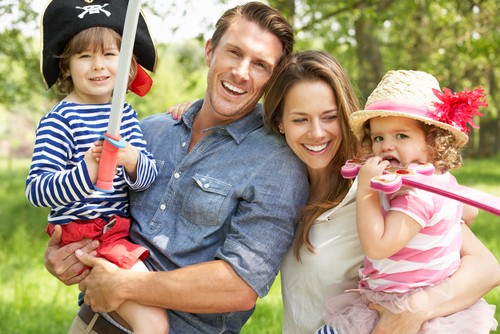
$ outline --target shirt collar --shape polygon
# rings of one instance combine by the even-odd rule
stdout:
[[[212,128],[212,130],[221,133],[228,133],[238,144],[246,138],[251,133],[255,130],[263,126],[262,113],[262,106],[259,102],[254,110],[246,116],[231,123]],[[177,122],[178,125],[185,124],[188,128],[192,129],[192,125],[197,112],[200,110],[203,103],[203,98],[193,103]]]
[[[356,178],[350,188],[348,192],[342,201],[336,206],[324,212],[317,218],[316,222],[320,222],[329,221],[331,216],[334,217],[335,213],[343,207],[348,205],[350,203],[354,202],[356,198],[357,184],[357,178]]]

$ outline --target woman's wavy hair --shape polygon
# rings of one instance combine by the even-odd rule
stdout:
[[[295,238],[294,249],[295,256],[300,260],[300,249],[304,244],[310,252],[314,252],[314,247],[310,241],[309,232],[316,219],[325,211],[338,205],[346,195],[353,181],[342,178],[340,170],[347,160],[360,155],[360,145],[358,140],[350,129],[349,122],[349,115],[359,109],[358,101],[352,85],[346,72],[337,60],[326,52],[312,50],[308,51],[297,52],[284,61],[269,80],[269,89],[264,95],[264,109],[263,116],[265,126],[274,133],[281,136],[279,129],[279,125],[283,116],[285,100],[290,89],[297,83],[307,81],[323,81],[331,87],[337,102],[339,120],[341,125],[342,139],[338,152],[329,164],[329,193],[318,202],[308,204],[302,211]]]

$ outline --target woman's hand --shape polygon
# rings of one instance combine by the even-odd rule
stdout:
[[[376,326],[372,331],[372,334],[397,334],[401,333],[410,334],[416,334],[427,318],[422,314],[414,313],[407,311],[396,314],[392,313],[383,307],[373,303],[368,306],[371,310],[376,310],[379,314],[380,318]]]
[[[44,257],[45,266],[50,273],[66,285],[70,285],[78,283],[82,280],[89,274],[90,270],[76,258],[75,252],[78,248],[83,252],[88,253],[92,256],[95,256],[95,249],[99,246],[99,242],[86,239],[60,247],[62,229],[60,225],[55,226],[54,232],[49,240]]]

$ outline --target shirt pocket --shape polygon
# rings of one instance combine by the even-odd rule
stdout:
[[[187,195],[182,208],[182,216],[189,221],[195,224],[204,225],[218,225],[218,217],[223,203],[231,189],[231,185],[220,180],[211,177],[198,174],[196,174],[192,177],[194,184],[189,194]]]

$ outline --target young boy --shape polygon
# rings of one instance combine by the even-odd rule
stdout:
[[[40,120],[36,133],[36,141],[32,162],[26,184],[26,196],[33,205],[52,208],[48,220],[47,231],[51,236],[57,224],[62,226],[62,245],[86,238],[97,239],[100,243],[96,256],[103,257],[121,267],[141,271],[147,270],[142,260],[147,256],[148,250],[127,240],[130,224],[127,191],[141,191],[147,189],[155,179],[157,172],[154,159],[146,149],[136,112],[128,103],[124,104],[120,133],[126,147],[120,149],[117,158],[117,172],[113,181],[114,191],[109,193],[95,189],[102,146],[101,135],[106,131],[111,109],[110,102],[115,84],[124,18],[126,13],[127,1],[115,1],[111,3],[101,3],[95,0],[90,6],[81,1],[53,0],[44,11],[42,31],[43,38],[42,70],[47,89],[55,84],[59,92],[66,95],[51,111]],[[141,305],[131,302],[124,302],[117,310],[118,315],[130,325],[134,333],[167,333],[169,328],[166,310]],[[135,57],[132,61],[130,79],[142,78],[146,75],[139,63],[154,71],[156,51],[142,16],[138,28]],[[150,87],[137,86],[137,79],[129,88],[140,95],[145,94]]]

